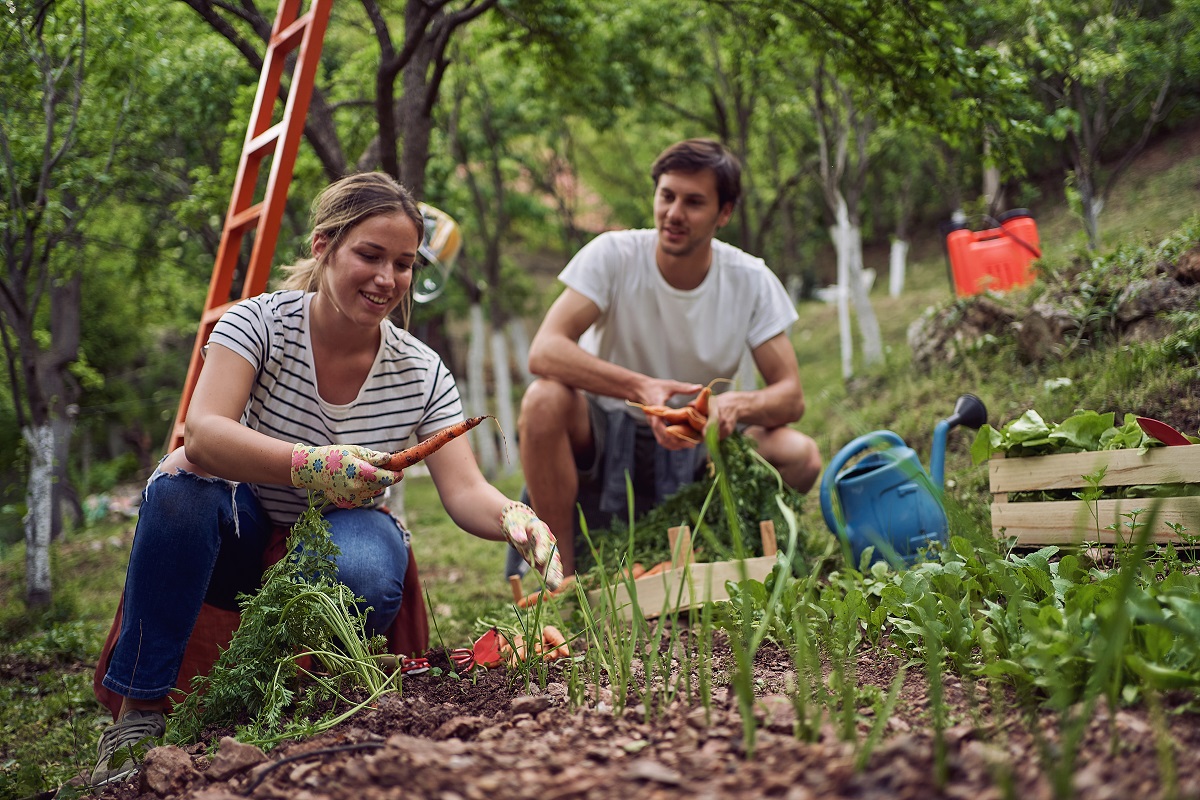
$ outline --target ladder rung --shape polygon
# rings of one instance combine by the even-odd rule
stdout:
[[[201,323],[210,325],[215,323],[228,309],[235,305],[235,301],[231,301],[207,310],[202,314]]]
[[[259,221],[263,211],[263,203],[258,203],[234,215],[227,221],[226,228],[229,232],[243,231],[256,226]]]
[[[285,52],[295,49],[312,19],[312,11],[302,15],[281,31],[273,38],[269,46]]]
[[[243,152],[243,160],[260,159],[273,152],[283,130],[282,123],[277,123],[252,139],[245,144]]]

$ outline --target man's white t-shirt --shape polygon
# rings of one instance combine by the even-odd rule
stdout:
[[[789,328],[799,317],[779,278],[761,260],[729,244],[714,239],[711,268],[700,286],[690,290],[675,289],[665,281],[656,263],[657,230],[605,232],[583,247],[561,272],[558,279],[599,306],[601,315],[579,340],[584,350],[605,360],[652,377],[704,384],[716,378],[734,378],[746,354]],[[622,399],[599,397],[600,406],[612,410],[627,407]]]

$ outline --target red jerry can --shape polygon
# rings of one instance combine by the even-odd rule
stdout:
[[[1000,215],[994,227],[972,232],[964,224],[947,234],[946,243],[957,296],[962,297],[974,295],[986,291],[1004,291],[1029,285],[1037,275],[1031,263],[1042,256],[1036,223],[1027,209],[1013,209]]]

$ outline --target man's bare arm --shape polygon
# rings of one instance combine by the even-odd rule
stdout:
[[[796,422],[803,416],[805,404],[795,351],[786,333],[781,333],[761,345],[752,352],[758,370],[763,376],[766,385],[761,389],[727,392],[721,395],[718,405],[721,437],[729,435],[738,423],[760,425],[769,429]]]

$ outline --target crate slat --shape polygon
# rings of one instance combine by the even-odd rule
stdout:
[[[1156,499],[1147,498],[1102,500],[1098,502],[1099,536],[1096,522],[1084,501],[1020,502],[993,503],[991,507],[993,533],[997,536],[1016,536],[1019,545],[1063,544],[1097,540],[1104,544],[1114,544],[1116,535],[1113,531],[1104,529],[1111,523],[1120,523],[1123,542],[1131,535],[1125,524],[1129,518],[1121,516],[1139,508],[1147,510],[1138,516],[1143,522],[1148,521],[1153,504],[1160,503],[1159,515],[1150,540],[1161,544],[1169,542],[1180,544],[1180,539],[1166,526],[1168,522],[1184,524],[1192,535],[1200,533],[1200,496]]]
[[[685,611],[706,602],[728,600],[726,581],[737,582],[745,578],[762,581],[772,570],[776,562],[776,556],[764,556],[742,560],[690,564],[635,581],[638,605],[647,619],[657,618],[665,611]],[[632,606],[626,583],[620,583],[615,588],[615,609],[605,609],[605,613],[614,613],[627,622],[632,619]],[[604,605],[608,602],[601,591],[597,590],[589,593],[589,601],[594,607]]]
[[[1200,446],[1192,446],[1152,448],[1142,455],[1136,450],[1119,450],[1013,458],[990,459],[989,472],[991,491],[995,494],[1012,492],[1080,488],[1088,485],[1082,476],[1096,472],[1102,464],[1108,463],[1108,469],[1101,483],[1102,487],[1170,483],[1193,483],[1200,479]]]

